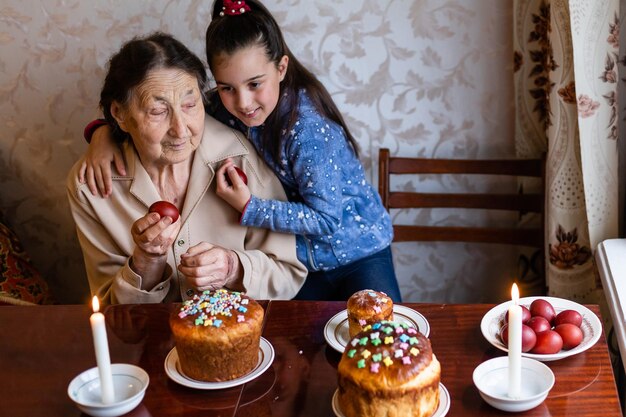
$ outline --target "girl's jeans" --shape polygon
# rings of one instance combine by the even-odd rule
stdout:
[[[303,286],[293,299],[300,300],[308,300],[345,301],[353,294],[359,290],[370,289],[386,293],[396,303],[401,302],[401,296],[393,265],[391,249],[390,246],[376,253],[347,265],[340,266],[330,271],[313,271],[309,273]]]

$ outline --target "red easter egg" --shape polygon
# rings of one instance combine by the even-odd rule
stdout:
[[[246,186],[248,182],[247,176],[239,167],[234,167],[237,173]],[[225,173],[225,178],[229,186],[231,186],[233,185],[227,173]]]
[[[162,217],[167,216],[171,218],[173,223],[177,221],[179,217],[179,212],[176,206],[171,203],[167,201],[157,201],[150,206],[148,212],[154,212],[158,213]]]

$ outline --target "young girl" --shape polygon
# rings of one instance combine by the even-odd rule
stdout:
[[[356,143],[330,95],[320,82],[293,55],[286,44],[279,26],[268,10],[256,0],[237,1],[217,0],[214,5],[212,19],[206,34],[207,61],[218,87],[210,99],[209,112],[219,120],[244,132],[283,184],[289,201],[265,200],[252,195],[230,161],[217,170],[217,194],[241,213],[241,225],[260,227],[297,235],[297,251],[299,259],[309,268],[309,274],[296,299],[345,300],[357,290],[369,288],[384,292],[396,302],[401,302],[401,297],[394,270],[390,246],[393,235],[391,221],[377,193],[366,179],[364,170],[358,158]],[[107,139],[99,139],[88,167],[110,165],[112,144]],[[88,179],[94,184],[94,170],[90,168]],[[103,183],[109,173],[97,182]]]

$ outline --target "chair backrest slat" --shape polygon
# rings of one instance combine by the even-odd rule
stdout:
[[[394,242],[407,242],[416,241],[415,236],[419,236],[419,241],[426,242],[459,242],[482,243],[493,243],[526,246],[537,247],[541,247],[543,240],[541,229],[530,228],[526,229],[516,228],[482,228],[460,227],[426,226],[398,225],[394,225]]]
[[[533,212],[542,213],[544,204],[543,197],[537,194],[454,194],[399,192],[390,193],[387,208],[391,209],[426,208],[466,208]]]

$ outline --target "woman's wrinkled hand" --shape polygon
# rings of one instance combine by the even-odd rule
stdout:
[[[206,242],[202,242],[190,248],[186,253],[181,255],[181,259],[178,269],[186,278],[189,285],[198,291],[213,290],[225,287],[234,290],[241,290],[241,284],[242,270],[239,258],[235,252]]]
[[[126,175],[125,165],[121,149],[112,139],[110,131],[110,127],[105,125],[95,130],[79,171],[79,182],[87,184],[91,192],[94,196],[99,194],[106,199],[112,193],[112,163],[120,175]]]
[[[251,197],[251,192],[246,184],[236,171],[232,159],[228,158],[216,173],[216,194],[241,213],[245,208]],[[227,179],[227,175],[230,180],[230,184]]]
[[[169,216],[161,217],[158,213],[152,212],[145,215],[134,222],[131,228],[131,234],[136,246],[136,250],[147,258],[166,257],[180,229],[181,225],[180,219],[174,224]],[[137,252],[132,256],[137,263]]]

